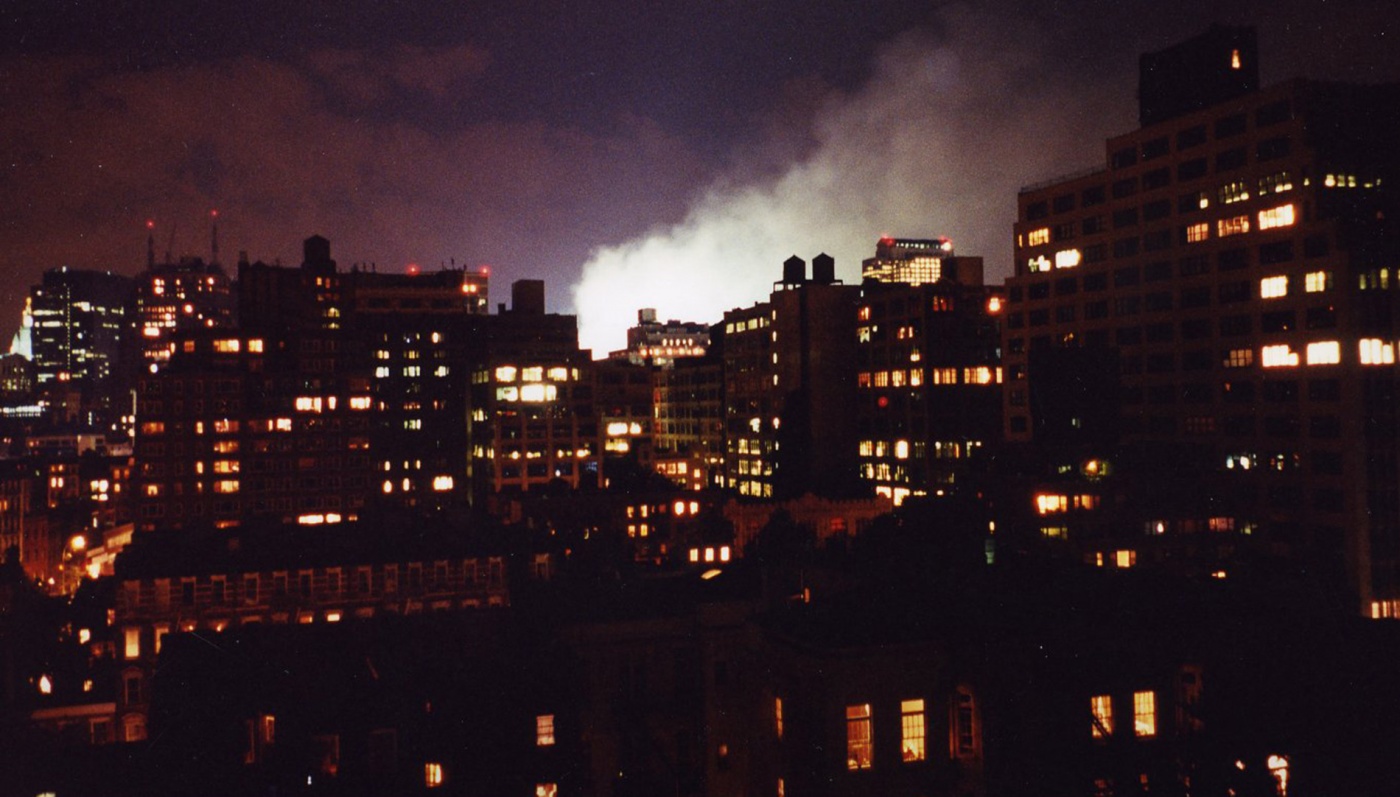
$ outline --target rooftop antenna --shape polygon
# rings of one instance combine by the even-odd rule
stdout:
[[[148,231],[147,252],[147,266],[148,270],[153,270],[155,266],[155,256],[153,231],[155,224],[154,219],[147,219],[146,226]]]
[[[171,265],[172,261],[172,255],[173,243],[178,223],[178,219],[172,223],[172,227],[165,253],[165,265]]]
[[[218,240],[218,228],[217,224],[218,214],[218,209],[211,209],[210,213],[212,229],[211,234],[211,265],[215,265],[219,263]]]

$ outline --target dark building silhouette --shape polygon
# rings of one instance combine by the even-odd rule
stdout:
[[[1222,579],[1265,565],[1299,569],[1371,617],[1400,615],[1400,501],[1396,497],[1395,371],[1397,254],[1396,149],[1389,144],[1400,131],[1396,86],[1353,86],[1295,80],[1258,91],[1252,90],[1252,31],[1219,30],[1144,60],[1143,128],[1106,141],[1106,169],[1022,189],[1016,228],[1016,274],[1007,282],[1005,434],[1012,442],[1035,443],[1048,481],[1023,502],[1044,536],[1082,556],[1124,566],[1161,560]],[[1200,96],[1199,110],[1183,97]]]

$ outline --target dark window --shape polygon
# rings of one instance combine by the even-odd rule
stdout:
[[[1144,205],[1142,211],[1144,221],[1151,221],[1163,218],[1169,216],[1171,212],[1171,205],[1169,200],[1165,199],[1150,202]]]
[[[1055,241],[1062,241],[1074,239],[1074,232],[1075,228],[1073,223],[1066,223],[1055,226],[1053,236]]]
[[[1106,259],[1107,253],[1106,245],[1102,243],[1096,243],[1084,247],[1084,262],[1089,263],[1101,262]]]
[[[1344,508],[1343,492],[1335,489],[1326,488],[1314,490],[1314,506],[1317,510],[1325,512],[1341,512]],[[1338,435],[1330,434],[1319,434],[1315,423],[1314,432],[1314,437],[1334,437]]]
[[[1212,396],[1212,388],[1210,383],[1185,383],[1181,387],[1181,398],[1184,403],[1198,404],[1211,402]],[[1188,360],[1193,358],[1198,352],[1188,352],[1183,356],[1182,371],[1202,370],[1202,366],[1194,364],[1188,364]],[[1205,368],[1210,368],[1210,359],[1207,355]]]
[[[1207,133],[1206,126],[1202,124],[1180,131],[1177,135],[1177,150],[1187,149],[1204,143],[1207,139]]]
[[[1008,293],[1009,302],[1020,302],[1023,298],[1023,288],[1020,286],[1014,286],[1009,288]]]
[[[1142,342],[1142,328],[1136,327],[1122,327],[1117,329],[1115,333],[1115,341],[1117,345],[1122,346],[1137,345]]]
[[[1136,225],[1139,221],[1139,212],[1136,207],[1117,211],[1112,214],[1112,220],[1114,228],[1117,229]]]
[[[1113,254],[1115,258],[1124,258],[1133,256],[1137,254],[1139,250],[1139,239],[1136,237],[1130,237],[1113,241]]]
[[[1247,163],[1247,151],[1243,146],[1220,152],[1216,155],[1215,166],[1215,171],[1220,172],[1227,171],[1239,168],[1243,166]]]
[[[1265,139],[1257,144],[1256,159],[1261,162],[1288,156],[1291,151],[1291,140],[1286,136]]]
[[[1182,277],[1189,277],[1209,273],[1210,269],[1209,260],[1207,256],[1203,255],[1195,255],[1190,257],[1182,258],[1179,262],[1179,272]]]
[[[1083,287],[1086,292],[1090,292],[1106,290],[1108,286],[1107,273],[1098,273],[1094,274],[1085,275],[1083,279]]]
[[[1259,261],[1261,265],[1275,264],[1292,260],[1294,256],[1293,244],[1291,240],[1285,240],[1259,246]]]
[[[1228,403],[1253,403],[1255,399],[1254,383],[1250,382],[1223,382],[1222,387],[1222,400]]]
[[[1115,304],[1114,311],[1116,316],[1127,316],[1136,315],[1141,312],[1141,298],[1137,296],[1127,296],[1115,298]]]
[[[1023,313],[1017,312],[1009,314],[1007,318],[1007,325],[1009,329],[1018,329],[1024,327],[1025,321]]]
[[[1104,230],[1104,216],[1093,216],[1082,219],[1081,228],[1082,233],[1086,235],[1098,233]]]
[[[1312,258],[1326,256],[1330,251],[1330,242],[1328,237],[1325,233],[1308,236],[1304,241],[1304,251],[1305,257]]]
[[[1210,349],[1191,349],[1182,353],[1182,371],[1209,371],[1215,363],[1215,358]],[[1210,401],[1210,389],[1207,389],[1205,401]]]
[[[1101,204],[1106,201],[1106,191],[1103,185],[1088,187],[1081,193],[1081,201],[1083,206],[1087,207]]]
[[[1248,314],[1222,317],[1219,322],[1220,334],[1224,337],[1235,337],[1249,335],[1252,331],[1252,319]],[[1246,285],[1246,294],[1248,290]]]
[[[1178,213],[1187,214],[1203,210],[1202,203],[1206,202],[1208,207],[1209,198],[1207,192],[1201,191],[1181,195],[1178,199],[1177,207]]]
[[[1144,251],[1159,251],[1172,247],[1172,230],[1169,228],[1146,233],[1142,238]]]
[[[1145,366],[1147,373],[1168,373],[1175,370],[1175,358],[1174,354],[1167,352],[1150,354],[1146,359]],[[1163,389],[1171,391],[1174,399],[1175,391],[1173,386],[1157,386],[1150,389],[1155,392]],[[1149,403],[1155,403],[1152,398],[1153,394],[1149,393]]]
[[[1134,265],[1115,269],[1114,276],[1114,287],[1134,286],[1140,284],[1140,269]]]
[[[1324,415],[1320,416],[1311,416],[1310,421],[1310,436],[1317,438],[1336,438],[1341,436],[1341,423],[1339,417],[1334,415]]]
[[[1211,319],[1207,318],[1199,318],[1197,319],[1189,319],[1181,322],[1180,327],[1180,335],[1183,340],[1196,340],[1210,337],[1212,329]]]
[[[1211,292],[1209,286],[1200,286],[1191,288],[1182,289],[1180,293],[1180,307],[1184,309],[1209,306],[1211,302]]]
[[[1123,356],[1119,358],[1119,370],[1120,374],[1137,374],[1142,372],[1142,360],[1141,356]],[[1139,388],[1138,397],[1138,402],[1141,403],[1141,394]]]
[[[1124,168],[1136,164],[1138,159],[1137,147],[1131,146],[1119,150],[1113,153],[1110,158],[1111,167],[1114,169]]]
[[[1013,416],[1010,420],[1010,427],[1012,432],[1023,433],[1027,431],[1028,425],[1028,420],[1026,416]]]
[[[1296,313],[1291,310],[1263,313],[1260,317],[1260,326],[1261,332],[1268,333],[1286,332],[1296,329]]]
[[[1160,281],[1170,279],[1172,275],[1172,265],[1170,261],[1156,261],[1145,266],[1143,270],[1144,281],[1149,282]]]
[[[1305,313],[1305,328],[1310,329],[1329,329],[1337,327],[1337,314],[1334,306],[1308,307]]]
[[[1291,107],[1288,100],[1284,99],[1259,108],[1256,112],[1255,126],[1261,127],[1274,124],[1288,120],[1291,116]]]
[[[1049,313],[1048,309],[1041,309],[1030,311],[1028,320],[1031,327],[1048,325],[1049,321]]]
[[[1064,277],[1056,280],[1054,284],[1055,295],[1071,295],[1077,293],[1078,289],[1078,280],[1074,277]]]
[[[1186,181],[1201,178],[1207,174],[1208,167],[1206,158],[1202,157],[1183,162],[1177,166],[1177,177],[1178,181]]]
[[[1074,322],[1076,315],[1075,306],[1071,304],[1058,305],[1055,309],[1055,318],[1057,323],[1065,323]]]
[[[1171,180],[1170,167],[1163,167],[1161,168],[1149,171],[1143,174],[1142,179],[1142,185],[1144,190],[1151,190],[1161,188],[1170,184]]]
[[[1088,347],[1093,348],[1106,348],[1109,344],[1109,335],[1108,330],[1102,329],[1089,330],[1085,334],[1085,342]],[[1107,301],[1103,302],[1105,315]],[[1088,316],[1088,312],[1089,308],[1086,304],[1086,319]]]
[[[1027,293],[1030,300],[1041,299],[1047,298],[1050,294],[1050,285],[1048,281],[1039,281],[1031,283],[1027,286]]]
[[[1240,248],[1222,251],[1217,255],[1217,266],[1220,271],[1228,271],[1247,268],[1249,264],[1248,254],[1248,250]]]
[[[1277,381],[1265,381],[1261,387],[1261,395],[1264,401],[1278,403],[1296,402],[1299,393],[1297,382],[1292,380],[1281,380]]]
[[[1148,293],[1145,298],[1145,307],[1150,312],[1170,311],[1173,306],[1172,294],[1167,291]]]
[[[1136,193],[1138,189],[1138,182],[1136,176],[1115,181],[1112,185],[1112,196],[1116,199],[1124,198],[1132,195]]]
[[[1168,136],[1163,136],[1158,138],[1143,142],[1141,146],[1142,159],[1146,160],[1156,158],[1169,154],[1170,150],[1170,144]]]
[[[1008,352],[1012,354],[1022,354],[1025,350],[1025,339],[1021,337],[1015,337],[1009,339],[1007,344]]]
[[[1242,416],[1229,416],[1225,418],[1222,427],[1226,436],[1239,437],[1252,437],[1255,432],[1255,418],[1252,414]]]
[[[1072,194],[1065,194],[1053,198],[1053,212],[1057,214],[1067,212],[1075,208],[1075,196]]]
[[[1048,203],[1044,201],[1040,201],[1028,205],[1026,211],[1026,220],[1035,220],[1045,218],[1048,214]]]
[[[1100,300],[1086,303],[1084,309],[1084,318],[1087,320],[1107,318],[1108,314],[1108,304],[1107,300]]]
[[[1214,134],[1217,139],[1230,137],[1244,133],[1247,127],[1247,117],[1243,112],[1218,119],[1214,126]]]
[[[1263,424],[1265,435],[1273,437],[1284,437],[1289,438],[1298,436],[1300,429],[1300,424],[1298,418],[1291,416],[1269,416],[1264,418]]]
[[[1250,283],[1246,281],[1222,283],[1218,286],[1218,303],[1227,304],[1248,301],[1251,297]]]
[[[1145,338],[1148,343],[1164,343],[1173,341],[1175,329],[1172,323],[1163,322],[1151,324],[1145,326]]]
[[[1343,472],[1343,461],[1340,453],[1331,451],[1313,451],[1311,455],[1313,470],[1318,473],[1338,475]]]
[[[1308,399],[1318,401],[1340,401],[1340,381],[1336,379],[1318,379],[1308,381]]]

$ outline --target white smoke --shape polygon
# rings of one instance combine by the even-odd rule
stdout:
[[[785,259],[794,253],[808,260],[823,250],[837,259],[837,276],[849,283],[859,281],[859,260],[873,255],[875,241],[884,234],[906,237],[951,236],[959,254],[985,257],[989,282],[1010,274],[1011,226],[1016,216],[1016,194],[1020,185],[1100,162],[1104,137],[1127,128],[1132,89],[1120,88],[1111,97],[1116,106],[1109,120],[1092,108],[1083,86],[1071,91],[1057,74],[1038,30],[1008,30],[1010,23],[960,8],[948,12],[945,30],[937,37],[926,31],[907,34],[883,48],[867,85],[851,95],[832,94],[816,117],[811,135],[815,143],[806,159],[768,180],[746,184],[735,175],[703,195],[680,223],[593,253],[572,293],[583,345],[600,355],[623,346],[638,307],[656,307],[659,317],[714,323],[726,310],[765,301]]]

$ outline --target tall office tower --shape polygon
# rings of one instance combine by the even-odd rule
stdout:
[[[487,338],[482,328],[488,284],[486,273],[456,270],[404,275],[362,271],[338,272],[324,237],[307,239],[305,261],[299,268],[240,263],[239,304],[243,309],[239,331],[207,329],[177,334],[172,359],[141,379],[137,456],[144,527],[208,523],[225,527],[264,517],[304,525],[352,521],[373,509],[432,511],[467,505],[469,490],[467,399],[469,377]]]
[[[136,311],[134,321],[139,339],[142,365],[167,363],[174,348],[173,337],[174,333],[201,329],[225,329],[233,326],[234,299],[227,274],[218,263],[207,263],[197,257],[181,257],[178,262],[155,263],[153,252],[149,252],[147,269],[136,277]]]
[[[486,271],[446,270],[398,275],[354,270],[342,276],[347,310],[345,328],[356,349],[372,359],[370,448],[376,472],[372,505],[432,511],[469,504],[469,443],[467,433],[467,398],[473,366],[483,358],[489,280]]]
[[[724,462],[725,417],[724,410],[724,377],[723,358],[720,347],[722,330],[711,331],[715,344],[709,347],[704,356],[679,359],[671,368],[658,369],[654,374],[656,430],[654,440],[655,467],[660,473],[681,486],[696,489],[719,485]]]
[[[1089,556],[1122,565],[1172,558],[1223,578],[1245,569],[1240,553],[1256,554],[1324,581],[1372,617],[1400,615],[1400,422],[1397,418],[1395,358],[1399,251],[1400,85],[1354,86],[1295,80],[1257,91],[1235,74],[1254,72],[1252,36],[1218,28],[1162,54],[1143,58],[1143,128],[1107,140],[1105,168],[1021,190],[1015,234],[1016,271],[1007,284],[1005,432],[1009,440],[1039,443],[1059,473],[1083,475],[1081,482],[1039,492],[1032,501],[1046,535],[1067,540]],[[1115,522],[1094,523],[1106,492],[1118,493]],[[1184,100],[1201,85],[1226,88],[1206,93],[1216,103],[1200,108]]]
[[[976,489],[973,477],[1000,435],[1000,394],[1003,378],[999,353],[1003,289],[984,286],[982,258],[955,256],[950,239],[905,240],[882,238],[877,244],[877,257],[865,261],[862,299],[857,312],[857,424],[861,477],[873,484],[876,492],[900,503],[908,496],[947,495]]]
[[[473,498],[483,506],[495,496],[558,487],[573,489],[601,484],[598,425],[592,399],[591,352],[578,349],[576,316],[545,313],[544,283],[536,280],[519,280],[512,284],[512,306],[484,319],[485,349],[473,368],[469,398],[469,438],[471,442]]]
[[[725,486],[746,497],[789,498],[808,492],[840,495],[858,486],[855,430],[852,421],[855,404],[855,309],[861,289],[841,284],[835,278],[834,259],[823,253],[814,258],[811,279],[806,276],[806,262],[794,255],[783,264],[783,276],[766,302],[725,312],[723,343],[726,444],[724,474]]]
[[[74,382],[86,388],[97,387],[114,375],[118,368],[126,314],[132,295],[132,279],[109,272],[72,269],[65,267],[46,270],[41,284],[31,288],[30,300],[33,322],[31,343],[38,383],[42,385],[53,382]]]

